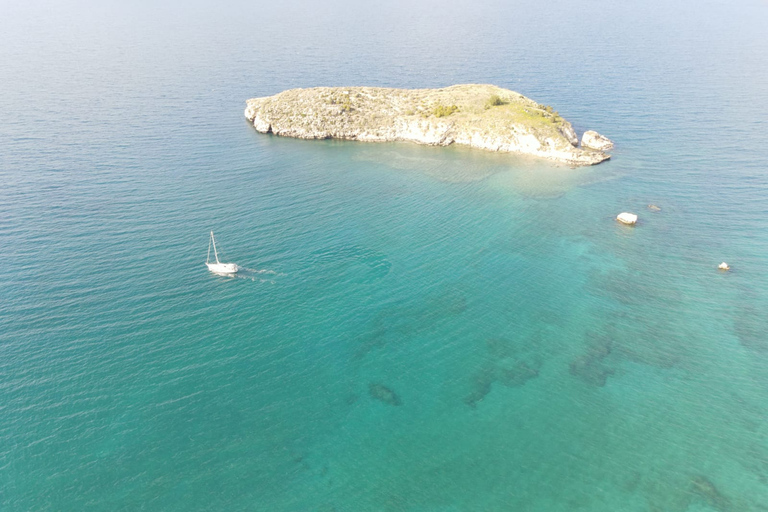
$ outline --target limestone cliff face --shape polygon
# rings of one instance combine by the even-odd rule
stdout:
[[[540,104],[515,92],[490,85],[472,85],[455,85],[441,89],[395,89],[364,87],[293,89],[272,96],[247,100],[245,116],[259,132],[308,139],[334,138],[373,142],[405,141],[431,145],[458,144],[488,150],[529,154],[575,165],[592,165],[610,158],[605,152],[578,148],[578,138],[571,125],[550,108]]]

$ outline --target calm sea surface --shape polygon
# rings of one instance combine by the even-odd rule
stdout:
[[[120,3],[55,2],[3,5],[0,20],[0,385],[0,510],[168,510],[363,511],[767,511],[768,496],[768,1],[678,2],[420,2]],[[456,148],[283,139],[256,133],[242,117],[246,99],[296,87],[347,85],[434,87],[474,82],[508,87],[554,107],[581,132],[593,128],[616,141],[613,161],[591,168],[570,169],[537,160]],[[227,258],[246,268],[236,279],[213,276],[203,265],[212,228]],[[638,212],[641,222],[631,229],[613,221],[620,211]],[[715,270],[721,260],[733,265],[730,273]]]

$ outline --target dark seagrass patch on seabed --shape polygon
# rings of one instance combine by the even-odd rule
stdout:
[[[400,398],[394,391],[380,383],[369,383],[369,393],[372,398],[389,405],[396,406],[402,405],[402,402]]]
[[[525,385],[528,380],[538,377],[541,362],[539,358],[527,353],[524,346],[511,339],[499,338],[488,338],[485,343],[487,353],[483,361],[471,376],[469,393],[464,397],[464,403],[472,408],[476,408],[478,402],[482,401],[492,390],[492,386],[496,382],[507,387],[519,387]]]
[[[537,377],[539,373],[538,368],[531,367],[525,361],[516,361],[509,366],[499,366],[498,371],[498,381],[502,384],[509,387],[515,387],[524,385],[528,380]]]
[[[380,349],[391,343],[398,343],[409,340],[420,333],[434,328],[443,322],[463,313],[467,307],[466,298],[460,293],[452,288],[446,291],[405,303],[398,303],[379,312],[371,322],[369,332],[362,336],[354,355],[355,359],[361,359],[374,349]]]
[[[738,338],[741,345],[747,349],[759,352],[764,352],[768,351],[768,318],[765,313],[750,305],[748,305],[740,309],[734,321],[734,330]]]
[[[589,344],[586,351],[571,362],[569,368],[570,374],[577,377],[588,384],[599,387],[603,387],[606,383],[608,377],[614,373],[613,369],[606,366],[602,361],[610,355],[613,347],[613,343],[611,339],[604,335],[596,335],[588,332],[587,335],[590,339]]]
[[[473,374],[470,383],[470,390],[464,399],[464,403],[472,408],[476,408],[478,402],[482,401],[491,390],[493,382],[496,380],[496,368],[491,364],[487,364],[482,367]]]
[[[710,506],[721,512],[728,512],[731,508],[731,501],[707,478],[701,475],[697,475],[690,479],[690,489],[693,494],[701,499]]]

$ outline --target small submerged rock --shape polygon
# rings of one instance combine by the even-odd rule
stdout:
[[[650,204],[647,206],[649,210],[656,212],[661,211],[661,208],[658,206],[654,204]]]
[[[612,149],[614,145],[612,141],[606,137],[592,130],[589,130],[583,133],[581,144],[582,148],[587,148],[600,151],[604,151]]]
[[[394,406],[400,406],[402,403],[398,395],[394,391],[380,383],[369,383],[369,393],[371,397],[386,404]]]

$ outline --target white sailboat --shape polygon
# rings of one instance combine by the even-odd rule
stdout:
[[[215,243],[214,233],[211,231],[207,258],[206,263],[207,266],[210,271],[219,274],[234,274],[238,272],[239,268],[235,263],[221,263],[218,258],[218,255]],[[210,261],[210,254],[211,246],[213,247],[215,258],[215,263]]]

